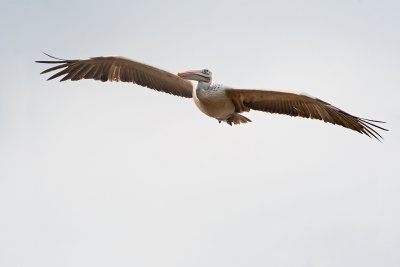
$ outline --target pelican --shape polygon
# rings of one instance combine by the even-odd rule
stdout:
[[[44,53],[55,60],[45,61],[35,61],[38,63],[55,64],[55,66],[44,70],[41,74],[58,70],[49,80],[65,75],[60,81],[70,80],[75,81],[83,79],[91,79],[103,81],[116,81],[129,82],[170,94],[182,97],[193,98],[195,104],[205,114],[221,122],[225,122],[231,125],[251,122],[251,120],[240,114],[252,110],[320,120],[345,127],[378,140],[383,139],[376,129],[387,130],[375,124],[385,122],[366,119],[354,116],[326,102],[303,93],[292,93],[280,91],[237,89],[218,84],[212,84],[212,72],[208,69],[185,71],[176,75],[152,66],[121,57],[113,56],[97,57],[81,60],[67,60],[54,57]],[[193,85],[190,81],[197,81],[197,86]]]

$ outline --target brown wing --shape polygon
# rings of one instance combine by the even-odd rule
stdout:
[[[251,109],[268,112],[321,120],[334,124],[340,125],[371,137],[378,139],[383,137],[373,128],[375,127],[387,131],[387,129],[385,129],[372,123],[383,123],[383,122],[360,118],[349,114],[317,98],[315,98],[302,94],[298,94],[275,91],[251,90],[244,90],[226,89],[227,96],[231,98],[235,106],[235,112],[249,111]]]
[[[184,80],[173,74],[151,66],[141,63],[120,57],[109,56],[111,57],[97,57],[84,60],[69,60],[59,59],[51,61],[35,61],[38,63],[59,64],[54,67],[45,70],[41,74],[57,70],[59,71],[48,79],[49,80],[65,75],[60,81],[70,80],[74,81],[84,79],[91,79],[105,81],[115,81],[130,82],[166,93],[184,97],[191,98],[193,85],[188,81]]]

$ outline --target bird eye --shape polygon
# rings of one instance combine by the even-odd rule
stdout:
[[[206,74],[208,73],[208,70],[207,69],[203,69],[203,73]]]

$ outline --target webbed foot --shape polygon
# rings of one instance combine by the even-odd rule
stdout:
[[[231,127],[234,120],[234,118],[233,114],[227,118],[226,121]]]

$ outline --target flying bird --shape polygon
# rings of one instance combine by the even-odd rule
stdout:
[[[326,102],[303,93],[299,94],[279,91],[263,90],[236,89],[218,84],[212,84],[212,72],[207,69],[188,71],[180,73],[176,75],[155,67],[125,58],[115,56],[97,57],[81,60],[67,60],[54,57],[44,53],[55,60],[47,61],[35,61],[38,63],[55,64],[55,66],[45,70],[40,74],[57,71],[49,80],[65,75],[60,81],[72,80],[91,79],[103,81],[116,81],[129,82],[163,92],[182,97],[193,98],[196,105],[203,113],[221,122],[225,122],[231,125],[251,122],[251,120],[240,114],[254,110],[320,120],[345,127],[378,140],[383,137],[377,131],[377,129],[388,131],[382,127],[376,124],[385,122],[366,119],[354,116]],[[189,80],[198,82],[196,87]]]

